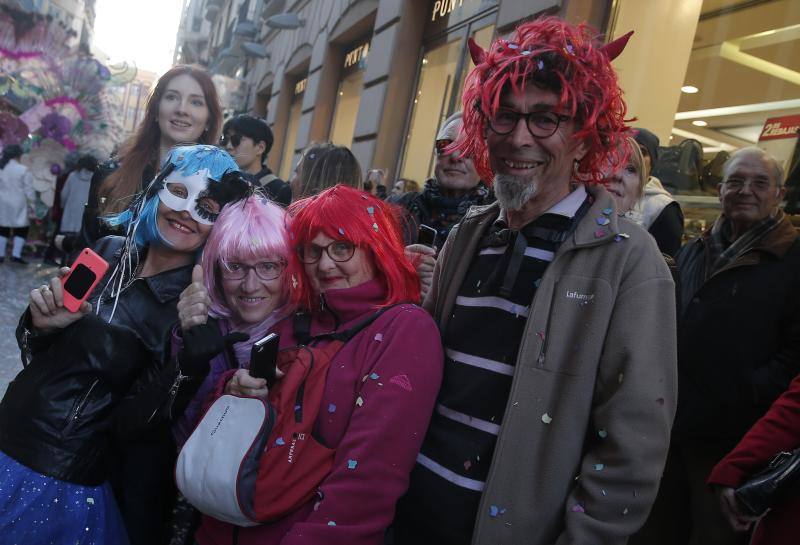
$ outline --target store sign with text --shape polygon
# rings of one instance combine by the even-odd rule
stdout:
[[[356,66],[362,69],[363,65],[363,61],[365,61],[369,51],[369,42],[365,42],[358,45],[346,53],[343,66],[344,70]]]
[[[764,141],[788,138],[797,138],[800,131],[800,115],[795,115],[791,116],[777,117],[767,119],[758,141]]]

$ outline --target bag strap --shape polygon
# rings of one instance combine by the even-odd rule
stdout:
[[[310,333],[312,318],[310,313],[306,311],[300,311],[295,314],[293,318],[293,328],[295,339],[302,345],[307,345],[314,341],[325,340],[339,341],[345,344],[361,331],[370,325],[388,310],[402,304],[407,304],[407,302],[401,302],[381,308],[358,323],[344,331],[336,331],[312,336]]]
[[[401,302],[381,308],[360,322],[345,331],[326,333],[312,337],[313,340],[333,340],[345,343],[352,339],[356,335],[375,321],[388,310],[402,304],[406,304],[405,302]]]

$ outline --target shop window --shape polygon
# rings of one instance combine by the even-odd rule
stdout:
[[[369,50],[369,41],[364,41],[346,50],[342,67],[342,78],[337,91],[336,102],[330,135],[330,139],[334,144],[351,147],[364,79],[364,72]]]
[[[703,148],[703,157],[707,171],[711,172],[711,163],[718,153],[727,154],[746,146],[757,145],[778,158],[788,173],[800,145],[795,131],[800,122],[800,10],[796,0],[776,0],[768,2],[741,2],[704,0],[682,88],[670,142],[661,145],[675,145],[688,138],[699,141]],[[699,180],[667,186],[674,192],[684,211],[687,236],[694,236],[709,226],[721,210],[717,195],[718,171]],[[661,175],[665,182],[670,178],[668,172]]]
[[[293,160],[298,129],[302,112],[302,94],[297,94],[294,98],[290,109],[289,120],[286,132],[286,136],[281,163],[279,177],[285,180],[291,179],[291,173],[294,167]]]
[[[444,44],[428,51],[424,55],[412,107],[412,114],[405,145],[401,176],[417,181],[421,185],[425,180],[433,175],[435,160],[433,152],[435,137],[442,122],[453,112],[461,109],[461,102],[460,98],[466,76],[473,67],[466,44],[466,36],[460,32]],[[469,34],[484,48],[489,46],[494,33],[494,24],[489,24]]]

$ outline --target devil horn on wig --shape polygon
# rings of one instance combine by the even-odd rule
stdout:
[[[485,61],[487,55],[485,50],[479,45],[475,41],[471,36],[468,40],[468,46],[473,63],[477,66]]]
[[[601,48],[606,54],[610,60],[613,60],[619,56],[625,48],[634,31],[629,31],[629,32],[610,42]]]

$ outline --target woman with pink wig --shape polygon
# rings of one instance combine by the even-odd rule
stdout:
[[[220,376],[229,369],[248,367],[250,351],[253,343],[266,335],[269,329],[293,311],[290,294],[292,284],[288,280],[291,249],[286,228],[286,212],[263,196],[253,195],[246,200],[224,208],[216,222],[204,248],[202,265],[195,265],[192,276],[192,284],[182,292],[178,306],[181,335],[176,331],[173,353],[178,354],[182,371],[201,385],[173,430],[178,445],[183,444],[200,418],[203,405]],[[195,392],[193,388],[183,388],[189,392]]]
[[[407,488],[409,476],[434,407],[435,398],[441,382],[443,357],[439,333],[428,313],[411,302],[419,300],[419,282],[414,268],[405,256],[401,233],[393,208],[368,193],[340,184],[290,206],[291,234],[297,265],[298,300],[312,318],[305,332],[294,328],[299,321],[287,318],[273,329],[280,334],[281,349],[303,344],[322,350],[333,341],[327,334],[346,332],[359,325],[358,331],[331,358],[313,437],[335,452],[330,472],[320,484],[313,499],[279,520],[246,529],[205,516],[195,539],[201,545],[236,542],[240,545],[314,545],[324,543],[345,543],[349,545],[382,545],[385,532],[394,516],[396,502]],[[226,384],[225,393],[266,396],[267,390],[245,370],[238,370]],[[360,328],[369,317],[375,320]]]

